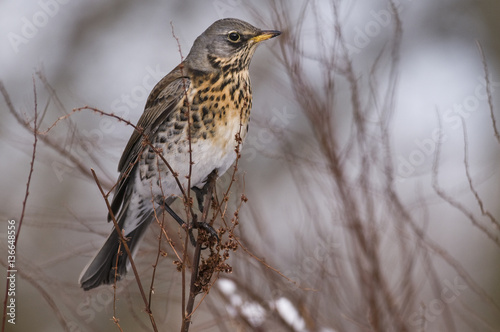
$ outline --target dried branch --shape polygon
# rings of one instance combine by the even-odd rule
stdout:
[[[64,316],[62,310],[58,308],[57,302],[53,295],[42,286],[39,281],[40,275],[38,274],[25,273],[22,268],[17,271],[17,272],[22,279],[26,281],[38,291],[42,296],[52,310],[58,322],[62,328],[66,332],[71,332],[72,330]],[[1,265],[8,266],[2,260]],[[3,326],[1,331],[5,331]]]
[[[37,94],[35,78],[33,76],[32,80],[33,84],[34,102],[34,120],[33,131],[34,139],[31,162],[30,161],[30,166],[24,199],[22,205],[22,209],[20,218],[17,227],[16,234],[14,242],[14,247],[17,251],[18,245],[18,241],[25,215],[27,201],[28,199],[32,175],[34,170],[34,167],[38,137],[37,129],[38,123],[38,111]],[[2,332],[6,331],[5,330],[7,318],[7,304],[8,296],[9,282],[6,282],[5,290],[5,294],[3,304]],[[9,96],[2,82],[0,82],[0,89],[9,108],[10,109],[14,109],[12,104]]]
[[[483,298],[498,311],[500,312],[500,305],[495,302],[474,280],[466,269],[441,246],[428,238],[413,222],[412,225],[416,235],[421,239],[425,239],[424,244],[432,250],[431,252],[438,254],[443,259],[460,275],[471,289],[478,295]],[[442,139],[440,136],[436,145],[436,150],[433,163],[432,178],[432,185],[437,194],[452,206],[469,217],[473,224],[479,228],[484,232],[485,230],[481,229],[472,213],[466,210],[464,206],[456,202],[443,191],[439,186],[437,181],[439,170],[439,163],[441,151]],[[495,242],[494,234],[487,235]],[[439,128],[441,128],[441,123],[438,115]]]
[[[117,298],[116,295],[116,284],[118,280],[119,276],[118,273],[118,266],[122,243],[120,242],[118,249],[114,266],[115,266],[115,271],[113,285],[113,315],[112,319],[115,324],[119,329],[119,330],[123,332],[121,327],[119,323],[119,319],[117,318],[116,305]]]
[[[189,332],[195,299],[201,289],[198,275],[201,256],[201,251],[205,241],[204,242],[199,233],[197,244],[193,256],[190,286],[189,296],[187,302],[185,313],[183,313],[183,319],[181,328],[181,332]],[[217,177],[217,172],[212,172],[207,179],[208,188],[205,199],[202,217],[200,221],[202,224],[207,222],[208,211],[212,203],[212,199]]]
[[[433,166],[432,175],[432,186],[435,192],[445,201],[456,209],[461,212],[470,220],[472,224],[485,234],[489,239],[493,241],[496,245],[500,247],[500,239],[498,235],[490,231],[488,228],[481,224],[472,211],[468,210],[465,206],[456,200],[451,197],[439,184],[438,179],[440,157],[440,153],[441,147],[439,141],[437,145]],[[465,158],[466,169],[466,173],[468,173],[467,166],[468,162]],[[464,130],[464,139],[466,140],[466,133]],[[467,140],[464,145],[467,146]],[[439,126],[441,129],[441,125],[439,122]],[[466,151],[466,157],[467,159],[467,149]]]
[[[192,150],[191,127],[191,118],[190,114],[191,108],[188,97],[187,92],[186,80],[183,71],[184,67],[182,63],[184,59],[179,40],[175,34],[173,22],[170,22],[172,35],[178,46],[178,51],[181,58],[181,62],[180,69],[183,81],[184,94],[187,104],[187,118],[188,123],[187,127],[188,137],[189,169],[187,178],[188,182],[188,186],[187,195],[183,194],[184,204],[186,211],[187,220],[185,220],[188,226],[186,229],[186,235],[184,244],[184,248],[181,273],[182,281],[182,298],[181,302],[182,318],[182,323],[184,326],[186,319],[186,267],[184,263],[187,261],[189,232],[188,228],[191,226],[191,218],[193,218],[193,225],[196,217],[192,210],[192,203],[190,198],[191,178],[193,161],[192,160]]]
[[[106,204],[109,213],[113,222],[115,230],[119,236],[121,244],[125,250],[127,254],[140,291],[145,306],[145,310],[149,317],[154,331],[157,332],[158,330],[152,313],[149,309],[149,303],[147,299],[138,273],[130,250],[128,246],[127,241],[123,235],[122,231],[119,226],[117,222],[108,199],[108,194],[105,193],[94,170],[91,169],[92,174],[104,200]]]
[[[476,40],[476,44],[482,58],[482,61],[484,72],[486,84],[486,89],[488,101],[488,103],[490,111],[490,117],[492,121],[493,131],[494,129],[494,135],[498,143],[500,143],[500,135],[497,127],[496,120],[494,113],[493,98],[492,99],[491,87],[491,83],[489,77],[489,70],[484,51],[480,42]]]
[[[487,217],[491,222],[497,231],[500,230],[500,224],[490,212],[485,209],[483,201],[480,196],[473,183],[472,177],[470,173],[469,158],[469,146],[468,141],[467,130],[465,120],[461,117],[462,123],[463,134],[464,140],[464,163],[466,176],[468,181],[470,190],[473,194],[480,209],[482,215]]]

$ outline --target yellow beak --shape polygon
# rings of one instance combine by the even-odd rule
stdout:
[[[277,36],[281,34],[281,32],[276,30],[263,30],[258,34],[250,39],[256,43],[272,38]]]

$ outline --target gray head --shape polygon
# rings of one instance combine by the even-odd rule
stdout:
[[[239,70],[248,69],[250,62],[252,56],[258,43],[265,40],[278,36],[281,32],[273,30],[262,30],[255,27],[250,24],[240,20],[231,18],[226,18],[215,22],[196,39],[190,52],[186,58],[186,62],[187,66],[193,69],[205,72],[220,70]]]

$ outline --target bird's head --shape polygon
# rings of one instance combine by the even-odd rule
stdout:
[[[231,18],[216,21],[196,39],[190,52],[186,58],[187,65],[193,69],[205,72],[235,70],[243,70],[248,69],[249,64],[257,45],[262,41],[278,36],[282,32],[274,30],[262,30],[255,27],[250,24],[240,20]]]

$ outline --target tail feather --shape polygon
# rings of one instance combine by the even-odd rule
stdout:
[[[114,283],[115,277],[119,280],[127,274],[127,266],[129,261],[128,256],[123,246],[120,246],[120,239],[116,230],[114,228],[103,246],[97,254],[84,270],[80,278],[80,285],[85,290],[89,290],[104,284],[110,284]],[[152,219],[153,214],[151,211],[147,216],[143,216],[142,221],[133,231],[126,235],[128,247],[133,256],[138,247],[137,245],[143,236]]]

